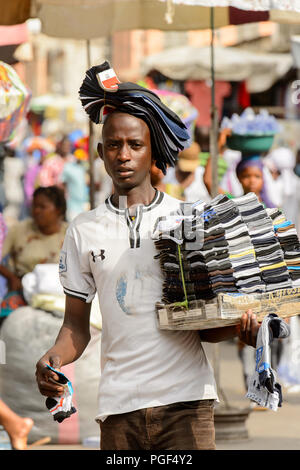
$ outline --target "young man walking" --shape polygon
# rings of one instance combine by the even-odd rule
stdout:
[[[255,316],[248,312],[242,318],[238,333],[236,326],[204,331],[167,331],[159,329],[154,304],[161,300],[163,278],[158,260],[153,258],[157,253],[150,233],[157,218],[176,210],[181,202],[151,187],[150,172],[153,160],[162,170],[166,162],[159,146],[172,146],[166,128],[157,120],[153,124],[151,112],[160,105],[154,98],[149,107],[149,93],[131,84],[121,84],[118,91],[111,93],[114,106],[105,119],[98,151],[113,182],[114,192],[104,203],[93,210],[80,215],[70,224],[61,253],[60,272],[61,280],[66,296],[66,307],[64,321],[54,346],[38,361],[36,375],[40,392],[47,397],[58,397],[63,391],[50,380],[56,375],[45,367],[45,363],[57,368],[76,360],[82,354],[90,339],[89,320],[91,302],[98,291],[102,319],[101,372],[99,391],[99,410],[96,418],[101,428],[101,450],[158,450],[215,449],[213,407],[217,396],[213,373],[200,341],[218,342],[239,335],[244,342],[254,345],[258,327]],[[138,106],[131,100],[134,93],[138,98]],[[160,117],[166,111],[160,106]],[[169,122],[173,133],[176,126]],[[151,127],[160,126],[158,130]]]

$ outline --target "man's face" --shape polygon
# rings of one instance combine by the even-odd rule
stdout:
[[[98,146],[99,155],[103,159],[106,170],[111,177],[113,181],[115,188],[126,189],[131,189],[141,185],[148,178],[150,184],[151,154],[151,140],[149,128],[144,121],[128,114],[123,113],[113,112],[107,119],[103,128],[102,137],[103,135],[103,144]]]

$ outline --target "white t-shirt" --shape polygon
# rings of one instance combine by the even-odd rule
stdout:
[[[104,420],[108,415],[124,413],[144,408],[164,405],[182,401],[189,401],[201,399],[217,399],[214,376],[196,331],[168,331],[159,329],[155,305],[156,301],[161,301],[163,279],[159,263],[154,257],[157,253],[151,234],[156,220],[159,216],[166,215],[177,209],[180,201],[158,191],[150,206],[138,206],[134,221],[130,221],[127,209],[116,209],[109,199],[95,209],[81,214],[73,220],[68,229],[61,254],[60,267],[60,277],[65,293],[91,302],[97,290],[102,317],[101,370],[99,389],[99,411],[96,419]]]

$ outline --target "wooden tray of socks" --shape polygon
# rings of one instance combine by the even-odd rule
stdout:
[[[198,330],[222,327],[238,324],[243,313],[250,309],[257,315],[258,321],[262,321],[265,316],[273,312],[282,318],[300,315],[300,287],[295,288],[287,288],[259,294],[232,294],[220,293],[215,299],[208,301],[200,300],[190,301],[188,309],[172,304],[156,303],[156,307],[159,324],[159,329],[176,330]]]

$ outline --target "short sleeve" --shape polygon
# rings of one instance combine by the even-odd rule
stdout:
[[[66,233],[66,234],[60,255],[59,270],[60,281],[62,285],[65,294],[71,296],[79,298],[87,303],[91,303],[96,293],[96,289],[93,277],[90,269],[88,257],[76,242],[76,238],[70,226]]]

